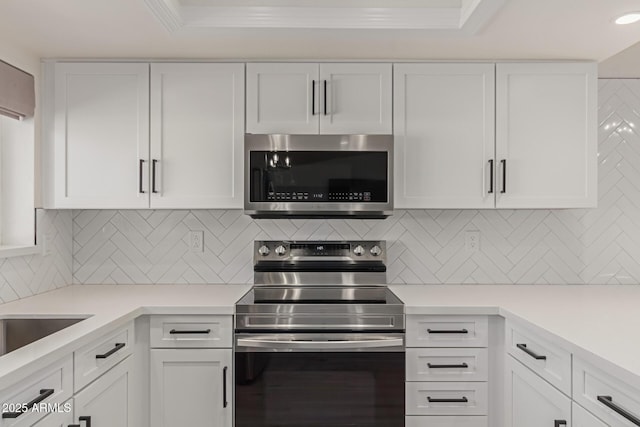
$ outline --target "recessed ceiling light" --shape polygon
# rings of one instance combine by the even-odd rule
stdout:
[[[615,23],[621,25],[631,24],[640,21],[640,12],[630,12],[632,13],[627,13],[619,17],[615,20]]]

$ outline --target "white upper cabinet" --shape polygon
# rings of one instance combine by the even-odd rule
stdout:
[[[320,92],[322,95],[320,113],[320,134],[392,134],[392,64],[355,64],[329,63],[320,65],[320,76],[319,81],[322,86]]]
[[[248,63],[247,68],[247,102],[246,106],[247,114],[247,120],[246,129],[247,133],[262,134],[281,133],[296,134],[317,134],[319,130],[318,114],[319,98],[318,64],[310,63],[304,64],[282,63]]]
[[[242,208],[243,198],[244,78],[244,64],[219,63],[211,64],[204,63],[154,64],[150,64],[128,63],[57,63],[49,67],[47,96],[54,98],[49,107],[50,123],[44,125],[54,129],[52,149],[48,151],[45,207],[50,208],[108,209],[173,208],[193,209],[204,208],[215,209]]]
[[[324,134],[392,134],[391,96],[392,90],[392,64],[304,63],[249,63],[247,67],[247,133]]]
[[[494,208],[494,199],[491,173],[494,160],[494,64],[396,64],[394,69],[395,203],[396,208]]]
[[[595,207],[597,203],[597,144],[596,65],[592,63],[530,63],[490,64],[435,64],[396,64],[394,76],[395,194],[395,207],[401,208],[448,209],[511,208],[572,208]]]
[[[566,208],[595,207],[597,203],[597,104],[597,65],[592,63],[521,63],[517,64],[498,64],[496,78],[496,152],[498,187],[496,206],[500,208]]]
[[[244,110],[244,64],[164,63],[151,65],[151,95],[150,208],[242,208],[243,199],[242,176],[243,168]]]
[[[149,138],[149,65],[133,63],[55,63],[53,119],[54,123],[53,179],[47,204],[57,208],[148,208],[147,182]]]

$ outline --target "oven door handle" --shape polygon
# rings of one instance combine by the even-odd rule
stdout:
[[[324,340],[276,340],[260,338],[237,338],[237,346],[242,347],[260,348],[264,349],[283,350],[332,350],[385,348],[392,347],[399,347],[404,345],[404,339],[395,337],[393,338],[388,338],[365,340],[334,340],[330,341]]]

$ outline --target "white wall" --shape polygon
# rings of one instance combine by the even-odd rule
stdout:
[[[615,55],[603,61],[599,65],[599,78],[640,78],[640,43],[637,43]]]

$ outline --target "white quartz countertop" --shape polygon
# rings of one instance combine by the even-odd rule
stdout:
[[[207,314],[230,315],[234,314],[234,304],[250,289],[249,285],[229,285],[74,285],[20,300],[0,305],[0,319],[11,318],[37,317],[88,318],[82,321],[27,346],[16,350],[0,358],[0,390],[40,368],[69,353],[111,329],[127,323],[143,314]]]
[[[618,369],[618,375],[633,374],[636,385],[640,383],[640,286],[605,285],[400,285],[391,285],[391,289],[405,304],[405,314],[495,314],[526,321],[555,335],[566,341],[579,356],[587,358],[593,356],[611,363],[610,369]]]
[[[544,285],[390,285],[391,290],[406,304],[406,314],[497,314],[508,318],[526,321],[555,335],[569,343],[577,355],[605,360],[621,375],[633,374],[633,383],[640,384],[640,286]],[[10,303],[0,305],[0,318],[21,317],[89,317],[87,319],[0,358],[0,390],[19,380],[29,373],[42,368],[110,330],[125,324],[143,314],[233,314],[235,303],[250,289],[250,285],[75,285]]]

